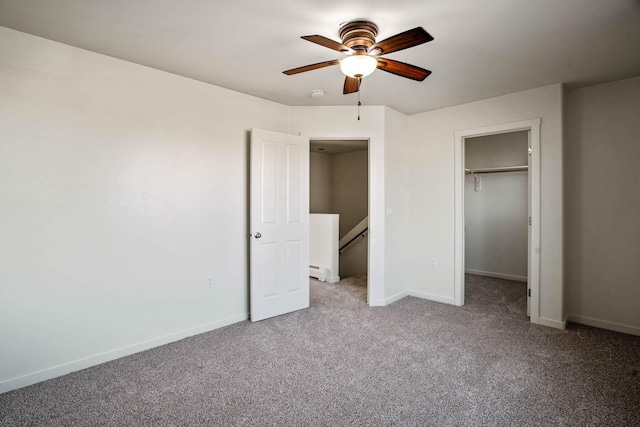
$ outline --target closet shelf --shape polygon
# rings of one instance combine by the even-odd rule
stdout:
[[[469,169],[465,169],[465,174],[493,173],[508,172],[524,171],[528,171],[528,165],[522,166],[515,166],[501,167],[485,168]]]

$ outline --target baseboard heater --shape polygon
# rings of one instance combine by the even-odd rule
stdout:
[[[309,268],[309,276],[317,279],[320,281],[324,282],[326,281],[328,269],[324,267],[310,265]]]

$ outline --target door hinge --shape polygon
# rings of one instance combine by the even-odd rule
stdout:
[[[532,148],[528,148],[528,155],[531,156],[532,154]]]
[[[532,225],[532,222],[531,217],[528,217],[528,225]]]
[[[528,297],[531,297],[531,290],[529,287],[528,292]]]

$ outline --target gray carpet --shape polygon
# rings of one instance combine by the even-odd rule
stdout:
[[[243,322],[5,394],[0,395],[0,425],[81,425],[155,426],[174,425],[337,426],[348,425],[563,425],[640,426],[640,337],[572,324],[566,332],[530,324],[525,315],[524,283],[467,276],[467,306],[457,307],[408,297],[382,309],[366,306],[364,279],[348,279],[333,285],[311,280],[311,308],[254,324]]]

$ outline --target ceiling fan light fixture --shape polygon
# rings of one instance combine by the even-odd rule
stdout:
[[[352,21],[341,25],[339,33],[341,42],[319,35],[309,35],[300,37],[303,39],[326,48],[349,55],[342,60],[336,59],[321,62],[283,71],[284,75],[294,75],[335,65],[339,65],[342,73],[346,75],[343,87],[343,94],[359,93],[362,78],[369,75],[378,68],[384,71],[401,77],[418,81],[422,81],[431,74],[431,71],[409,64],[382,57],[381,56],[423,44],[435,39],[421,27],[416,27],[380,41],[376,41],[378,28],[374,23],[367,21]]]
[[[361,78],[370,75],[377,68],[377,58],[370,56],[363,52],[364,53],[357,53],[340,60],[340,69],[345,75],[354,78]]]

